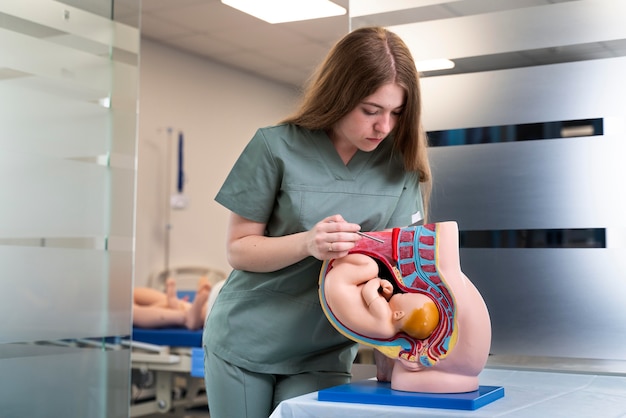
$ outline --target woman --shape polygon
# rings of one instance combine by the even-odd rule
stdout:
[[[282,400],[328,387],[349,382],[351,366],[357,351],[357,345],[335,331],[324,316],[319,302],[317,286],[322,260],[345,257],[361,237],[357,232],[379,230],[416,223],[425,217],[430,180],[426,138],[421,126],[421,111],[418,73],[408,48],[398,36],[380,27],[358,29],[344,36],[331,50],[315,74],[296,113],[275,126],[259,129],[240,156],[216,197],[216,201],[231,211],[227,236],[227,256],[233,270],[207,319],[204,332],[205,378],[211,417],[267,417]]]

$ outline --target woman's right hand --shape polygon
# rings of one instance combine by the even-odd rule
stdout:
[[[320,260],[325,260],[344,257],[353,249],[356,244],[362,237],[355,232],[360,231],[360,225],[345,221],[341,215],[337,214],[326,218],[320,221],[310,230],[306,233],[307,247],[310,255]]]

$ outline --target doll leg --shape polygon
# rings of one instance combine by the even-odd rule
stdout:
[[[179,298],[177,294],[176,283],[175,279],[171,278],[168,278],[165,285],[166,289],[165,293],[166,295],[167,307],[171,309],[176,309],[185,311],[190,308],[190,304],[185,300]]]
[[[158,306],[165,307],[167,303],[166,296],[164,293],[156,289],[145,287],[138,287],[133,290],[133,298],[134,304],[142,306]]]
[[[204,324],[207,300],[208,300],[211,289],[211,285],[206,278],[201,278],[199,281],[195,297],[189,308],[186,312],[185,325],[187,328],[192,330],[201,328]]]
[[[185,312],[178,310],[155,306],[144,306],[135,304],[133,307],[133,325],[145,328],[156,328],[174,326],[183,326],[185,323]]]

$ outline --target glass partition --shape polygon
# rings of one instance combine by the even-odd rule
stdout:
[[[112,18],[115,4],[111,0],[62,2],[49,0],[5,0],[0,3],[0,185],[0,264],[4,268],[0,287],[0,317],[3,325],[0,335],[0,414],[3,418],[48,416],[69,417],[127,417],[129,412],[130,380],[130,352],[119,342],[130,333],[133,245],[139,44],[138,25],[116,23]],[[139,0],[125,2],[139,10]]]

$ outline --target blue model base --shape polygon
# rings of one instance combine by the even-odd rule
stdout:
[[[504,396],[504,388],[500,386],[480,386],[477,391],[462,393],[445,393],[447,394],[398,391],[391,389],[389,383],[384,383],[373,380],[365,380],[321,390],[318,393],[318,401],[324,401],[402,406],[466,410],[475,410]]]

